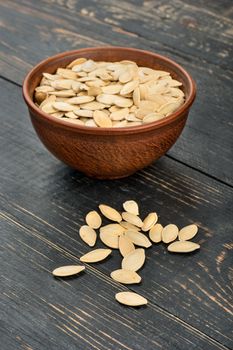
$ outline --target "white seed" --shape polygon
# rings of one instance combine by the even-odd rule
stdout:
[[[164,119],[164,116],[158,113],[150,113],[146,115],[143,119],[143,123],[151,123],[162,119],[163,117]]]
[[[68,68],[72,68],[77,65],[81,65],[82,63],[86,62],[87,59],[85,58],[78,58],[74,60],[66,67]]]
[[[73,111],[76,115],[81,117],[92,118],[93,116],[93,111],[89,110],[81,109],[74,109]]]
[[[102,220],[100,216],[97,211],[90,211],[86,216],[85,220],[86,220],[87,225],[94,229],[98,229],[101,225],[102,224]]]
[[[121,91],[122,87],[122,85],[120,84],[112,84],[114,85],[103,86],[102,89],[103,93],[106,94],[117,94]]]
[[[196,243],[189,241],[177,241],[172,243],[168,246],[167,250],[171,252],[182,253],[188,253],[196,250],[200,248],[200,245]]]
[[[98,206],[100,207],[99,208],[102,214],[109,219],[113,221],[119,222],[122,221],[122,218],[119,212],[113,208],[109,206],[102,204]]]
[[[111,119],[113,120],[117,120],[117,121],[125,119],[129,113],[129,109],[127,108],[123,108],[119,110],[111,113],[110,116]]]
[[[87,253],[81,257],[80,256],[80,261],[88,263],[93,263],[101,261],[105,259],[110,255],[112,251],[111,249],[106,249],[100,248],[91,251]]]
[[[112,234],[104,232],[105,231],[100,231],[100,236],[99,236],[101,241],[107,246],[114,249],[118,249],[119,247],[119,236],[113,233]]]
[[[125,221],[121,221],[120,224],[125,230],[133,230],[140,231],[140,228],[130,223]]]
[[[132,92],[137,88],[139,84],[138,80],[134,80],[134,81],[129,82],[125,84],[122,88],[120,92],[120,95],[126,95]]]
[[[105,127],[107,128],[112,127],[112,122],[111,120],[104,112],[96,110],[97,111],[94,111],[93,117],[96,124],[101,127]]]
[[[136,215],[139,215],[139,208],[137,203],[133,200],[129,200],[125,202],[124,201],[123,206],[124,210],[129,213]]]
[[[97,237],[95,230],[87,225],[84,225],[80,227],[79,234],[81,239],[87,244],[91,247],[93,247],[95,245]]]
[[[149,237],[152,242],[157,243],[161,242],[162,238],[162,233],[163,227],[160,223],[156,224],[150,229],[149,233]]]
[[[124,257],[130,253],[131,252],[135,250],[135,247],[133,243],[129,238],[124,235],[121,235],[119,238],[119,250],[122,256]]]
[[[133,271],[137,271],[144,265],[145,259],[145,252],[143,248],[137,248],[124,257],[122,261],[122,269],[130,270]]]
[[[73,265],[66,265],[68,266],[64,266],[54,269],[52,272],[52,274],[57,277],[66,277],[74,275],[79,273],[84,270],[85,270],[85,266]]]
[[[148,231],[154,226],[158,219],[158,217],[156,213],[154,212],[149,214],[148,215],[145,219],[144,218],[142,229],[142,231]]]
[[[135,245],[147,248],[151,246],[152,244],[148,238],[147,237],[147,236],[137,231],[129,230],[128,229],[125,233],[125,236],[131,240]]]
[[[127,212],[123,212],[122,214],[122,218],[126,221],[138,227],[142,227],[143,225],[143,223],[141,219],[137,216],[131,213]]]
[[[165,226],[162,231],[162,241],[165,243],[169,243],[173,241],[177,238],[178,234],[178,230],[179,231],[177,226],[173,224],[168,224],[170,225]]]
[[[103,232],[107,234],[113,234],[117,236],[121,236],[125,231],[125,229],[119,224],[110,224],[103,226],[100,228],[100,232]]]
[[[131,107],[133,103],[133,100],[131,99],[116,95],[113,95],[114,99],[113,102],[116,106],[124,108],[129,107]]]
[[[72,111],[74,108],[73,106],[68,103],[64,102],[55,102],[54,101],[53,106],[56,110],[68,112],[68,111]]]
[[[129,284],[140,283],[141,281],[141,277],[134,271],[121,269],[117,269],[119,270],[112,271],[110,275],[112,279],[120,283],[125,284]]]
[[[187,226],[186,226],[181,229],[178,234],[179,241],[180,240],[186,240],[184,241],[192,239],[197,233],[198,231],[198,227],[196,225],[192,224]]]
[[[118,292],[120,293],[116,293],[115,296],[116,300],[120,303],[129,306],[140,306],[145,305],[148,303],[147,299],[136,293],[132,292]]]
[[[70,100],[67,100],[68,103],[73,104],[81,104],[90,102],[94,100],[94,97],[92,96],[77,96],[79,97],[75,97],[68,99]]]

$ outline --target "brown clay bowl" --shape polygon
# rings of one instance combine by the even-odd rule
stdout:
[[[147,166],[166,153],[178,138],[185,124],[191,106],[195,98],[196,88],[193,79],[182,67],[170,59],[154,53],[133,48],[115,47],[98,47],[94,48],[86,48],[62,53],[42,61],[31,70],[26,77],[23,86],[23,95],[28,108],[32,123],[40,139],[50,152],[65,163],[89,176],[101,179],[114,179],[128,176]],[[64,119],[58,119],[43,112],[33,103],[33,94],[35,87],[39,84],[43,72],[54,73],[58,67],[64,67],[77,57],[84,57],[99,61],[103,60],[108,61],[133,60],[140,66],[145,66],[157,69],[169,71],[174,78],[182,82],[186,100],[184,104],[175,112],[168,117],[158,121],[140,126],[120,128],[95,128],[70,124]]]

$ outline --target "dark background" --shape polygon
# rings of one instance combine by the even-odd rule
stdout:
[[[232,68],[233,4],[231,0],[214,1],[194,0],[127,1],[63,0],[46,1],[18,0],[0,0],[1,50],[0,136],[1,280],[1,321],[0,325],[1,349],[49,349],[147,350],[158,349],[232,349],[232,303],[231,299],[232,261],[230,254],[232,247],[233,169]],[[39,141],[30,123],[21,93],[22,80],[33,65],[47,57],[66,50],[110,44],[145,49],[166,55],[185,67],[197,81],[198,93],[185,129],[176,144],[169,153],[151,166],[126,179],[114,181],[99,181],[91,179],[65,166],[48,153]],[[74,279],[56,280],[50,273],[56,266],[79,263],[79,257],[90,249],[79,239],[78,230],[88,210],[95,210],[100,202],[106,203],[120,210],[123,202],[128,199],[138,200],[143,218],[149,211],[157,211],[161,224],[175,223],[180,227],[195,222],[199,227],[199,233],[193,240],[201,244],[201,250],[187,256],[169,254],[163,244],[155,245],[147,251],[147,261],[140,273],[143,280],[141,285],[125,287],[111,280],[109,273],[120,264],[119,254],[115,251],[107,261],[86,267],[86,273]],[[149,306],[135,309],[125,307],[114,300],[115,292],[131,289],[149,299]]]

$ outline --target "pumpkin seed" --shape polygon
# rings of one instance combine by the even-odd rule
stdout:
[[[105,259],[110,255],[112,251],[111,249],[106,249],[100,248],[91,251],[80,257],[80,261],[88,263],[95,263],[101,261]]]
[[[98,229],[101,225],[102,224],[102,220],[100,216],[97,211],[90,211],[86,216],[85,220],[86,220],[87,225],[94,229]]]
[[[114,120],[118,120],[116,121],[120,120],[125,119],[129,113],[129,109],[127,108],[123,108],[119,110],[111,113],[110,116],[111,119]]]
[[[107,233],[103,231],[100,231],[100,236],[99,236],[101,241],[107,246],[114,249],[118,249],[119,247],[119,236],[113,233]]]
[[[140,228],[130,223],[125,221],[121,221],[120,224],[125,230],[129,230],[140,231]]]
[[[134,215],[139,215],[139,211],[138,204],[133,200],[129,200],[123,203],[123,207],[125,210],[125,211]]]
[[[92,96],[77,96],[79,97],[75,97],[68,99],[70,100],[67,100],[68,103],[73,104],[81,104],[90,102],[94,100],[94,97]]]
[[[71,111],[75,108],[73,106],[68,103],[64,102],[55,102],[52,104],[55,109],[60,111],[64,111],[66,112]]]
[[[198,231],[198,227],[196,225],[192,224],[193,225],[189,225],[184,227],[179,231],[178,236],[178,237],[180,241],[182,240],[186,240],[184,241],[192,239],[197,233]]]
[[[57,277],[66,277],[74,275],[79,273],[84,270],[85,270],[85,266],[73,265],[67,265],[65,266],[64,266],[57,268],[52,271],[52,274]]]
[[[187,253],[192,252],[200,248],[200,245],[196,243],[189,241],[177,241],[172,243],[167,247],[168,251],[178,253]]]
[[[107,234],[113,234],[117,236],[121,236],[125,231],[125,229],[119,224],[110,224],[103,226],[100,228],[100,232],[103,232]]]
[[[112,122],[111,120],[104,112],[96,110],[93,115],[94,120],[97,125],[101,127],[112,127]]]
[[[125,256],[124,257],[122,261],[122,269],[130,270],[133,271],[137,271],[144,265],[145,259],[145,250],[142,248],[138,248],[136,249]]]
[[[148,238],[147,237],[147,236],[137,231],[129,230],[128,229],[125,233],[125,236],[131,240],[135,245],[147,248],[151,246],[152,244]]]
[[[136,293],[132,292],[118,292],[120,293],[116,293],[115,296],[116,300],[120,303],[129,306],[140,306],[145,305],[148,303],[147,299]]]
[[[113,221],[120,222],[122,221],[122,218],[119,212],[113,208],[109,206],[102,204],[98,206],[100,207],[99,208],[102,214],[109,219]]]
[[[177,238],[178,234],[179,231],[177,226],[173,224],[168,224],[170,225],[165,226],[162,231],[162,241],[165,243],[169,243],[173,241]]]
[[[128,236],[123,235],[119,236],[119,249],[122,256],[125,257],[127,255],[131,252],[135,250],[135,248],[133,242],[127,237]]]
[[[134,271],[121,269],[117,269],[119,270],[112,271],[110,275],[112,279],[123,284],[131,284],[140,283],[141,281],[141,277]]]
[[[143,226],[143,222],[142,221],[138,216],[128,212],[123,212],[122,214],[122,218],[126,221],[138,227],[142,227]]]
[[[97,237],[95,230],[87,225],[84,225],[80,227],[79,234],[81,239],[87,244],[92,247],[95,245]]]
[[[158,219],[158,217],[156,213],[154,212],[149,214],[148,215],[145,219],[144,218],[142,229],[142,231],[148,231],[154,226]]]
[[[162,233],[163,227],[160,223],[156,224],[150,229],[149,233],[149,237],[152,242],[157,243],[161,242],[162,238]]]

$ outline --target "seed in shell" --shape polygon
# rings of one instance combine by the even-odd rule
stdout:
[[[121,221],[120,224],[124,229],[125,227],[125,230],[129,230],[129,229],[133,230],[140,231],[140,228],[130,223],[125,221]]]
[[[148,215],[145,219],[144,218],[142,229],[142,231],[148,231],[154,226],[158,219],[157,213],[153,212],[149,214]]]
[[[121,269],[117,269],[119,270],[112,271],[110,275],[112,279],[123,284],[131,284],[140,283],[141,281],[141,277],[134,271]]]
[[[142,248],[137,248],[124,257],[122,261],[122,269],[130,270],[133,271],[137,271],[144,265],[145,259],[145,250]]]
[[[189,241],[177,241],[172,243],[167,247],[167,248],[169,252],[180,253],[187,253],[192,252],[200,248],[200,245],[196,243]]]
[[[160,223],[156,224],[150,229],[149,233],[149,237],[152,242],[157,243],[161,242],[162,240],[162,233],[163,227]]]
[[[125,236],[132,241],[135,245],[140,246],[145,248],[149,248],[152,244],[148,238],[147,236],[140,232],[131,230],[127,230],[125,233]]]
[[[179,231],[177,226],[173,224],[168,224],[170,225],[165,226],[162,231],[162,241],[165,243],[169,243],[173,241],[177,238],[178,234]]]
[[[114,224],[110,224],[103,226],[100,228],[100,232],[111,234],[113,234],[117,236],[121,236],[125,231],[125,230],[120,224],[116,224],[116,223]]]
[[[86,216],[85,220],[86,220],[87,225],[94,229],[98,229],[101,225],[102,224],[102,220],[100,216],[97,211],[90,211]]]
[[[119,250],[122,256],[124,257],[130,253],[135,250],[135,247],[133,243],[127,236],[123,235],[122,234],[119,238]]]
[[[93,247],[95,245],[97,237],[95,230],[87,225],[84,225],[80,227],[79,234],[81,239],[87,244],[91,247]]]
[[[110,233],[102,231],[100,231],[100,235],[99,236],[101,241],[107,246],[114,249],[118,249],[119,247],[119,236],[113,233],[110,234]]]
[[[89,252],[80,257],[80,261],[82,262],[91,263],[95,263],[101,261],[105,259],[111,254],[112,250],[110,249],[98,248],[100,249],[96,249]]]
[[[52,273],[54,276],[59,277],[66,277],[78,274],[79,273],[84,270],[85,270],[85,266],[75,265],[65,265],[67,266],[62,266],[53,270]]]
[[[129,306],[140,306],[145,305],[148,303],[147,299],[136,293],[132,292],[120,292],[115,294],[115,299],[120,303]]]
[[[134,215],[139,215],[139,208],[137,203],[133,200],[129,200],[123,203],[123,207],[125,211]]]
[[[138,227],[142,227],[143,226],[143,222],[142,221],[138,216],[128,212],[123,212],[122,214],[122,218],[126,221]]]
[[[198,232],[198,228],[197,225],[193,224],[186,226],[181,229],[178,234],[178,239],[181,240],[186,240],[184,241],[192,239],[197,233]]]
[[[122,218],[119,212],[113,208],[107,205],[102,204],[98,206],[100,207],[99,208],[102,214],[107,218],[113,221],[119,222],[122,221]]]

